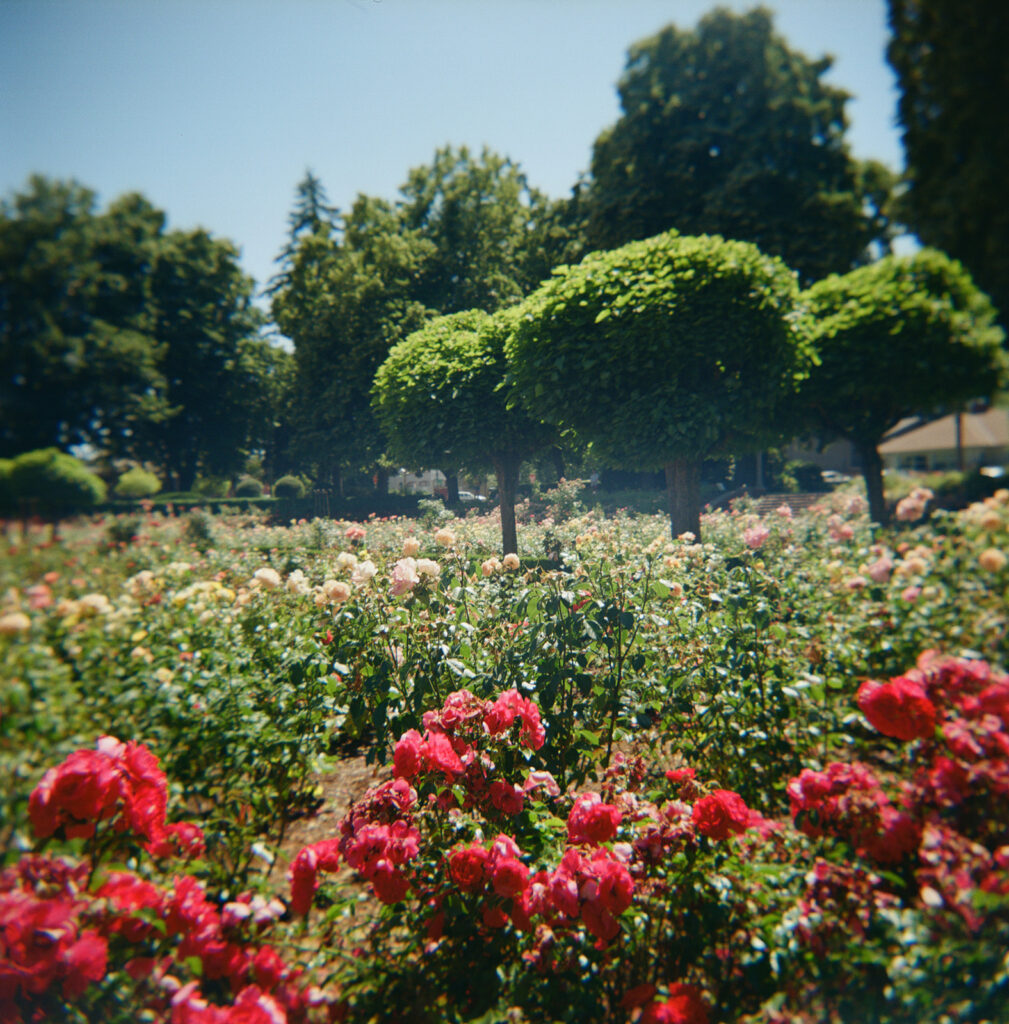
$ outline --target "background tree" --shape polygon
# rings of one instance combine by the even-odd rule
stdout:
[[[953,410],[969,400],[992,394],[1006,363],[1000,346],[1004,335],[995,322],[995,309],[960,264],[935,250],[925,249],[910,257],[886,257],[877,263],[820,281],[803,294],[819,362],[803,385],[800,400],[816,430],[851,440],[859,455],[873,521],[887,522],[878,443],[902,418],[943,408]]]
[[[1009,313],[1009,135],[1005,128],[1009,97],[1009,65],[1006,60],[1006,46],[1009,39],[1009,7],[1000,0],[975,0],[967,5],[950,0],[889,0],[889,18],[892,37],[887,53],[901,89],[898,111],[905,153],[907,190],[901,201],[904,219],[926,245],[937,247],[964,263],[977,283],[993,299],[1005,327]]]
[[[503,343],[513,327],[514,310],[506,310],[492,316],[476,309],[437,318],[395,346],[375,375],[374,398],[377,412],[395,458],[415,467],[436,466],[456,470],[467,468],[480,471],[491,464],[497,477],[504,553],[518,552],[514,507],[520,462],[550,442],[554,432],[517,407],[509,408],[504,384],[506,368]]]
[[[384,453],[384,439],[373,417],[369,394],[375,373],[391,347],[424,322],[427,310],[413,297],[424,258],[432,246],[404,227],[394,207],[386,201],[361,195],[343,220],[337,237],[327,230],[307,234],[299,240],[286,281],[274,295],[271,309],[277,326],[294,344],[295,368],[293,446],[303,464],[315,466],[320,477],[338,487],[343,473],[377,466]]]
[[[405,229],[414,231],[433,246],[424,264],[415,296],[433,313],[444,314],[477,308],[491,313],[522,298],[549,273],[567,243],[559,206],[530,186],[522,170],[510,160],[486,148],[475,158],[466,147],[438,149],[431,164],[412,169],[401,191],[399,207]]]
[[[160,382],[157,344],[151,336],[146,277],[164,225],[164,215],[139,195],[126,195],[99,213],[94,193],[75,182],[59,182],[34,175],[25,190],[0,204],[0,453],[12,454],[53,445],[64,447],[87,442],[116,454],[128,454],[130,429],[139,421],[158,411],[154,393]]]
[[[673,535],[700,531],[699,471],[702,459],[751,450],[789,429],[777,414],[806,367],[806,352],[793,309],[798,292],[794,276],[780,260],[764,255],[751,244],[710,237],[679,236],[671,232],[614,250],[590,254],[578,266],[562,268],[523,304],[506,348],[516,392],[538,418],[580,434],[604,463],[617,468],[665,470]]]
[[[864,258],[872,241],[888,246],[887,223],[879,217],[879,165],[864,170],[849,154],[845,143],[847,93],[823,82],[831,58],[812,61],[792,50],[773,31],[771,12],[761,7],[740,16],[720,7],[701,19],[694,31],[683,31],[672,25],[632,46],[618,88],[623,115],[595,140],[586,200],[589,248],[609,248],[673,228],[685,234],[715,233],[755,243],[762,251],[782,257],[807,283],[833,272],[843,272]]]
[[[158,365],[164,384],[159,396],[164,401],[164,414],[141,426],[137,445],[144,458],[163,466],[176,488],[186,491],[192,487],[198,472],[227,475],[240,468],[249,450],[257,423],[257,351],[266,343],[257,335],[264,317],[252,304],[253,282],[240,270],[237,251],[230,242],[214,238],[202,230],[166,234],[157,249],[150,272],[151,331],[162,354]]]

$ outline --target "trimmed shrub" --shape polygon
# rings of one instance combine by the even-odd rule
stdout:
[[[253,477],[249,476],[243,476],[236,484],[234,488],[234,495],[237,497],[258,497],[262,495],[263,487],[261,482]]]
[[[305,485],[298,477],[291,475],[285,475],[276,481],[273,488],[273,495],[278,498],[302,498],[305,494]]]
[[[121,475],[115,487],[116,495],[126,498],[141,498],[153,496],[161,490],[161,483],[156,475],[139,467],[134,467]]]
[[[88,509],[105,500],[107,491],[105,483],[78,459],[53,447],[22,454],[15,459],[9,478],[14,498],[44,515],[57,518]]]

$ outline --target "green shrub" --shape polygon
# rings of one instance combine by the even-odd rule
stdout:
[[[210,476],[208,477],[198,477],[193,487],[193,492],[204,497],[221,498],[227,495],[230,485],[230,481],[223,477]]]
[[[276,481],[273,488],[273,493],[275,497],[282,498],[302,498],[305,494],[305,485],[298,477],[291,475],[285,475]]]
[[[14,498],[29,508],[45,515],[57,518],[88,509],[105,500],[107,491],[106,484],[78,459],[54,448],[47,448],[22,454],[15,459],[9,477]]]
[[[118,496],[126,498],[141,498],[153,496],[161,490],[161,483],[156,475],[139,467],[134,467],[121,475],[115,487],[115,492]]]
[[[194,545],[201,553],[206,551],[214,546],[214,536],[211,517],[204,511],[198,509],[191,512],[186,518],[183,533],[184,540]]]
[[[14,511],[15,501],[11,483],[11,473],[14,463],[9,459],[0,459],[0,515],[9,514]]]
[[[237,497],[258,497],[262,495],[263,487],[261,481],[249,476],[243,476],[236,484],[234,488],[234,495]]]

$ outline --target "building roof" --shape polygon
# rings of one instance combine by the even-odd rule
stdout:
[[[885,438],[879,446],[880,455],[918,453],[957,450],[955,415],[951,414],[927,423],[913,430],[906,429],[916,421],[912,418],[901,421],[891,432],[889,441]],[[980,413],[964,413],[962,419],[962,444],[963,448],[984,448],[1001,449],[1009,447],[1009,409],[992,408]]]

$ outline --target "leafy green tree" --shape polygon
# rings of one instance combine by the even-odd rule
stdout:
[[[134,424],[157,411],[154,393],[162,381],[157,367],[159,350],[151,335],[145,277],[163,228],[164,216],[139,195],[126,195],[99,213],[94,193],[75,182],[60,182],[34,175],[24,190],[0,204],[0,452],[13,454],[50,445],[67,446],[86,442],[117,454],[128,454],[128,437]]]
[[[71,514],[84,511],[105,500],[107,492],[104,481],[88,469],[82,461],[55,448],[48,448],[24,453],[13,460],[8,481],[11,492],[25,514],[41,514],[55,523]]]
[[[863,169],[848,153],[844,139],[847,124],[844,109],[848,94],[822,81],[831,59],[808,60],[774,33],[771,12],[762,7],[740,15],[720,7],[702,18],[693,32],[671,25],[632,46],[618,88],[623,115],[595,141],[587,199],[587,231],[590,248],[608,248],[674,228],[684,234],[714,233],[754,243],[764,252],[782,257],[807,283],[833,272],[842,272],[864,259],[872,241],[888,245],[889,230],[875,186],[879,185],[878,165]]]
[[[288,281],[273,297],[272,314],[280,330],[293,341],[295,363],[293,445],[301,463],[315,465],[321,479],[337,481],[343,472],[375,465],[384,453],[384,441],[372,414],[370,391],[374,374],[392,346],[424,322],[426,310],[414,297],[421,264],[432,248],[415,233],[404,229],[395,208],[387,201],[360,195],[342,221],[339,239],[325,229],[302,236],[292,260]]]
[[[405,229],[414,232],[433,246],[423,264],[416,297],[433,313],[446,314],[475,308],[491,312],[518,301],[550,273],[568,242],[560,207],[528,184],[525,174],[509,159],[485,148],[477,158],[465,147],[438,149],[431,164],[412,169],[402,189],[399,207]]]
[[[1009,40],[1009,7],[1000,0],[974,0],[967,4],[949,0],[889,0],[889,18],[892,36],[887,53],[901,89],[898,111],[905,152],[907,189],[901,200],[904,219],[926,245],[937,247],[964,263],[977,283],[993,299],[1005,327],[1009,314],[1009,134],[1005,127],[1009,98],[1009,75],[1006,70],[1006,45]]]
[[[177,231],[165,235],[157,249],[150,270],[151,332],[163,354],[158,365],[165,384],[159,396],[163,403],[163,414],[138,430],[137,447],[141,456],[164,467],[177,488],[190,491],[198,471],[225,476],[243,464],[259,422],[256,359],[266,342],[257,334],[263,318],[252,304],[253,282],[241,270],[234,245],[200,230],[188,232]]]
[[[590,254],[576,267],[563,267],[523,304],[505,348],[518,394],[536,417],[580,434],[603,462],[616,468],[665,470],[673,535],[700,531],[699,472],[703,459],[750,450],[789,430],[787,422],[775,417],[805,371],[806,349],[794,308],[798,290],[794,275],[780,260],[765,255],[749,243],[726,241],[716,236],[689,237],[670,232],[614,250]]]
[[[1001,346],[1003,333],[996,323],[994,308],[961,265],[936,250],[926,249],[910,257],[889,257],[841,276],[834,275],[812,286],[803,296],[819,361],[803,386],[799,400],[816,430],[850,440],[860,455],[872,519],[884,524],[887,520],[878,443],[904,416],[960,407],[966,401],[992,394],[1006,365]]]
[[[518,552],[514,507],[520,463],[552,440],[553,431],[517,407],[509,408],[504,384],[506,369],[503,345],[514,324],[515,310],[505,310],[493,316],[474,309],[437,318],[395,346],[376,374],[374,389],[376,409],[394,456],[415,467],[437,466],[451,472],[466,468],[480,470],[491,464],[497,477],[502,525],[503,553]]]

